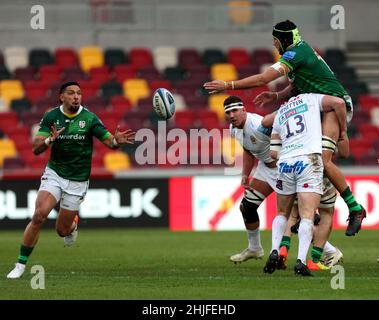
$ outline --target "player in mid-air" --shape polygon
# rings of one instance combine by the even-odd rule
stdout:
[[[210,90],[210,93],[217,93],[225,90],[242,89],[246,89],[263,86],[276,79],[283,76],[287,76],[290,81],[290,86],[279,92],[265,92],[256,97],[255,103],[263,105],[268,102],[276,101],[288,98],[299,93],[319,93],[338,97],[344,100],[345,106],[347,110],[347,120],[350,121],[352,117],[353,107],[351,99],[346,91],[336,78],[334,74],[325,62],[306,42],[301,39],[298,29],[293,22],[288,20],[277,23],[274,27],[273,32],[274,45],[282,56],[278,61],[262,73],[235,81],[227,82],[219,80],[214,80],[204,84],[205,89]],[[323,160],[325,171],[327,176],[339,192],[349,209],[349,220],[346,232],[346,236],[353,236],[360,230],[362,222],[366,215],[366,211],[361,205],[357,203],[340,170],[332,161],[330,154],[323,153]],[[322,118],[323,126],[323,133],[325,139],[329,139],[331,132],[336,124],[335,120],[332,115],[327,114]],[[340,126],[340,140],[347,140],[346,127],[346,123]]]
[[[278,211],[278,216],[283,216],[275,231],[282,238],[287,224],[288,212],[292,207],[296,196],[298,201],[299,213],[301,220],[299,227],[299,246],[298,255],[294,270],[297,275],[308,276],[312,275],[307,265],[306,258],[313,236],[314,214],[319,205],[323,189],[322,137],[320,111],[335,111],[340,126],[346,122],[346,108],[343,100],[337,97],[318,94],[300,94],[281,106],[276,114],[271,135],[271,154],[273,158],[278,158],[278,172],[277,187],[279,191],[277,195]],[[268,258],[264,271],[271,274],[276,268],[279,258],[279,251],[275,247]],[[279,212],[280,207],[286,208],[286,212]]]
[[[230,123],[231,135],[236,138],[243,148],[243,165],[241,183],[245,188],[244,196],[240,205],[240,210],[242,214],[247,232],[248,238],[248,247],[241,252],[230,257],[230,260],[236,263],[245,261],[252,258],[257,259],[262,258],[264,254],[260,241],[259,220],[258,209],[261,204],[273,191],[277,192],[276,185],[277,172],[276,161],[270,157],[270,144],[271,126],[267,128],[262,126],[262,121],[263,117],[254,113],[247,113],[242,100],[238,97],[234,96],[230,96],[224,102],[224,109],[226,116]],[[259,160],[251,183],[249,183],[249,177],[255,164],[255,159]]]
[[[93,137],[97,138],[110,149],[118,149],[120,144],[133,144],[135,133],[130,130],[120,131],[118,127],[113,135],[109,132],[97,116],[81,105],[82,98],[80,86],[77,82],[66,82],[60,88],[60,99],[61,105],[46,113],[41,120],[39,130],[33,141],[33,152],[37,155],[48,150],[50,146],[52,147],[49,161],[41,178],[41,182],[36,201],[34,214],[30,222],[26,227],[17,262],[14,269],[8,274],[6,278],[15,279],[20,278],[23,274],[29,257],[37,243],[41,227],[52,210],[60,201],[60,207],[56,222],[56,230],[59,236],[64,237],[64,246],[72,246],[77,236],[77,221],[79,206],[85,196],[88,188],[93,148]]]

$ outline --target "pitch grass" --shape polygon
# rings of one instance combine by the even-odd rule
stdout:
[[[314,272],[315,276],[311,278],[295,277],[293,270],[297,252],[297,237],[293,237],[293,246],[290,252],[288,270],[278,271],[271,275],[263,274],[263,269],[271,243],[271,231],[262,232],[262,243],[266,252],[263,260],[251,260],[239,265],[235,265],[229,261],[229,256],[245,248],[247,241],[245,232],[171,232],[160,229],[124,229],[80,230],[77,245],[64,249],[62,240],[51,230],[44,229],[37,246],[30,259],[24,277],[18,280],[7,280],[6,275],[12,268],[18,254],[22,231],[1,231],[0,254],[0,299],[136,299],[140,300],[163,299],[238,299],[242,300],[261,299],[379,299],[378,231],[362,230],[357,237],[345,237],[343,230],[333,232],[331,241],[344,252],[345,290],[333,290],[330,286],[333,275],[329,272]],[[45,290],[32,290],[30,283],[33,276],[29,271],[32,265],[42,265],[45,270]]]

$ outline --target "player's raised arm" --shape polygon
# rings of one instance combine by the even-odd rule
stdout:
[[[111,149],[117,149],[120,145],[129,144],[133,144],[134,142],[136,132],[135,132],[130,129],[128,129],[124,131],[120,131],[120,126],[117,126],[115,133],[107,138],[107,139],[101,142]]]
[[[204,85],[204,88],[210,91],[209,94],[217,93],[221,92],[225,90],[229,90],[248,89],[265,85],[274,80],[282,76],[288,74],[289,70],[288,66],[280,62],[277,62],[268,68],[262,73],[248,77],[238,80],[228,82],[220,80],[214,80],[210,82],[206,82]]]
[[[42,135],[36,135],[33,141],[32,149],[34,154],[37,155],[43,152],[48,149],[48,148],[64,130],[66,128],[62,127],[61,129],[57,130],[55,122],[51,127],[51,131],[49,136],[46,139],[46,136]]]

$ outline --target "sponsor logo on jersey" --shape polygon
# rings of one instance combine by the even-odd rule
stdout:
[[[280,115],[279,120],[279,124],[281,125],[289,118],[298,114],[304,113],[304,112],[308,111],[308,107],[307,104],[303,104],[299,106],[294,108],[287,111],[283,114]]]
[[[303,161],[296,161],[296,163],[292,164],[292,165],[285,162],[280,163],[279,166],[279,172],[282,173],[292,173],[301,174],[304,170],[309,164],[303,163]]]
[[[86,124],[86,122],[84,121],[79,121],[79,126],[80,128],[84,128]]]
[[[292,60],[295,57],[296,53],[295,51],[286,51],[282,56],[282,58],[288,61]]]

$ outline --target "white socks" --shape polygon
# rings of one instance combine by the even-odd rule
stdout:
[[[260,233],[259,226],[257,229],[253,230],[248,230],[247,229],[249,246],[248,245],[249,250],[253,251],[257,251],[262,249],[261,244],[260,237]]]
[[[281,241],[287,225],[287,220],[285,216],[281,215],[277,215],[273,221],[272,226],[272,250],[270,251],[276,250],[279,252],[280,243]]]
[[[323,250],[324,254],[333,254],[337,252],[337,249],[331,244],[327,241],[324,246]]]
[[[301,220],[298,231],[299,244],[298,257],[304,264],[307,264],[306,261],[308,251],[312,240],[313,234],[313,220],[309,219],[301,219]]]

